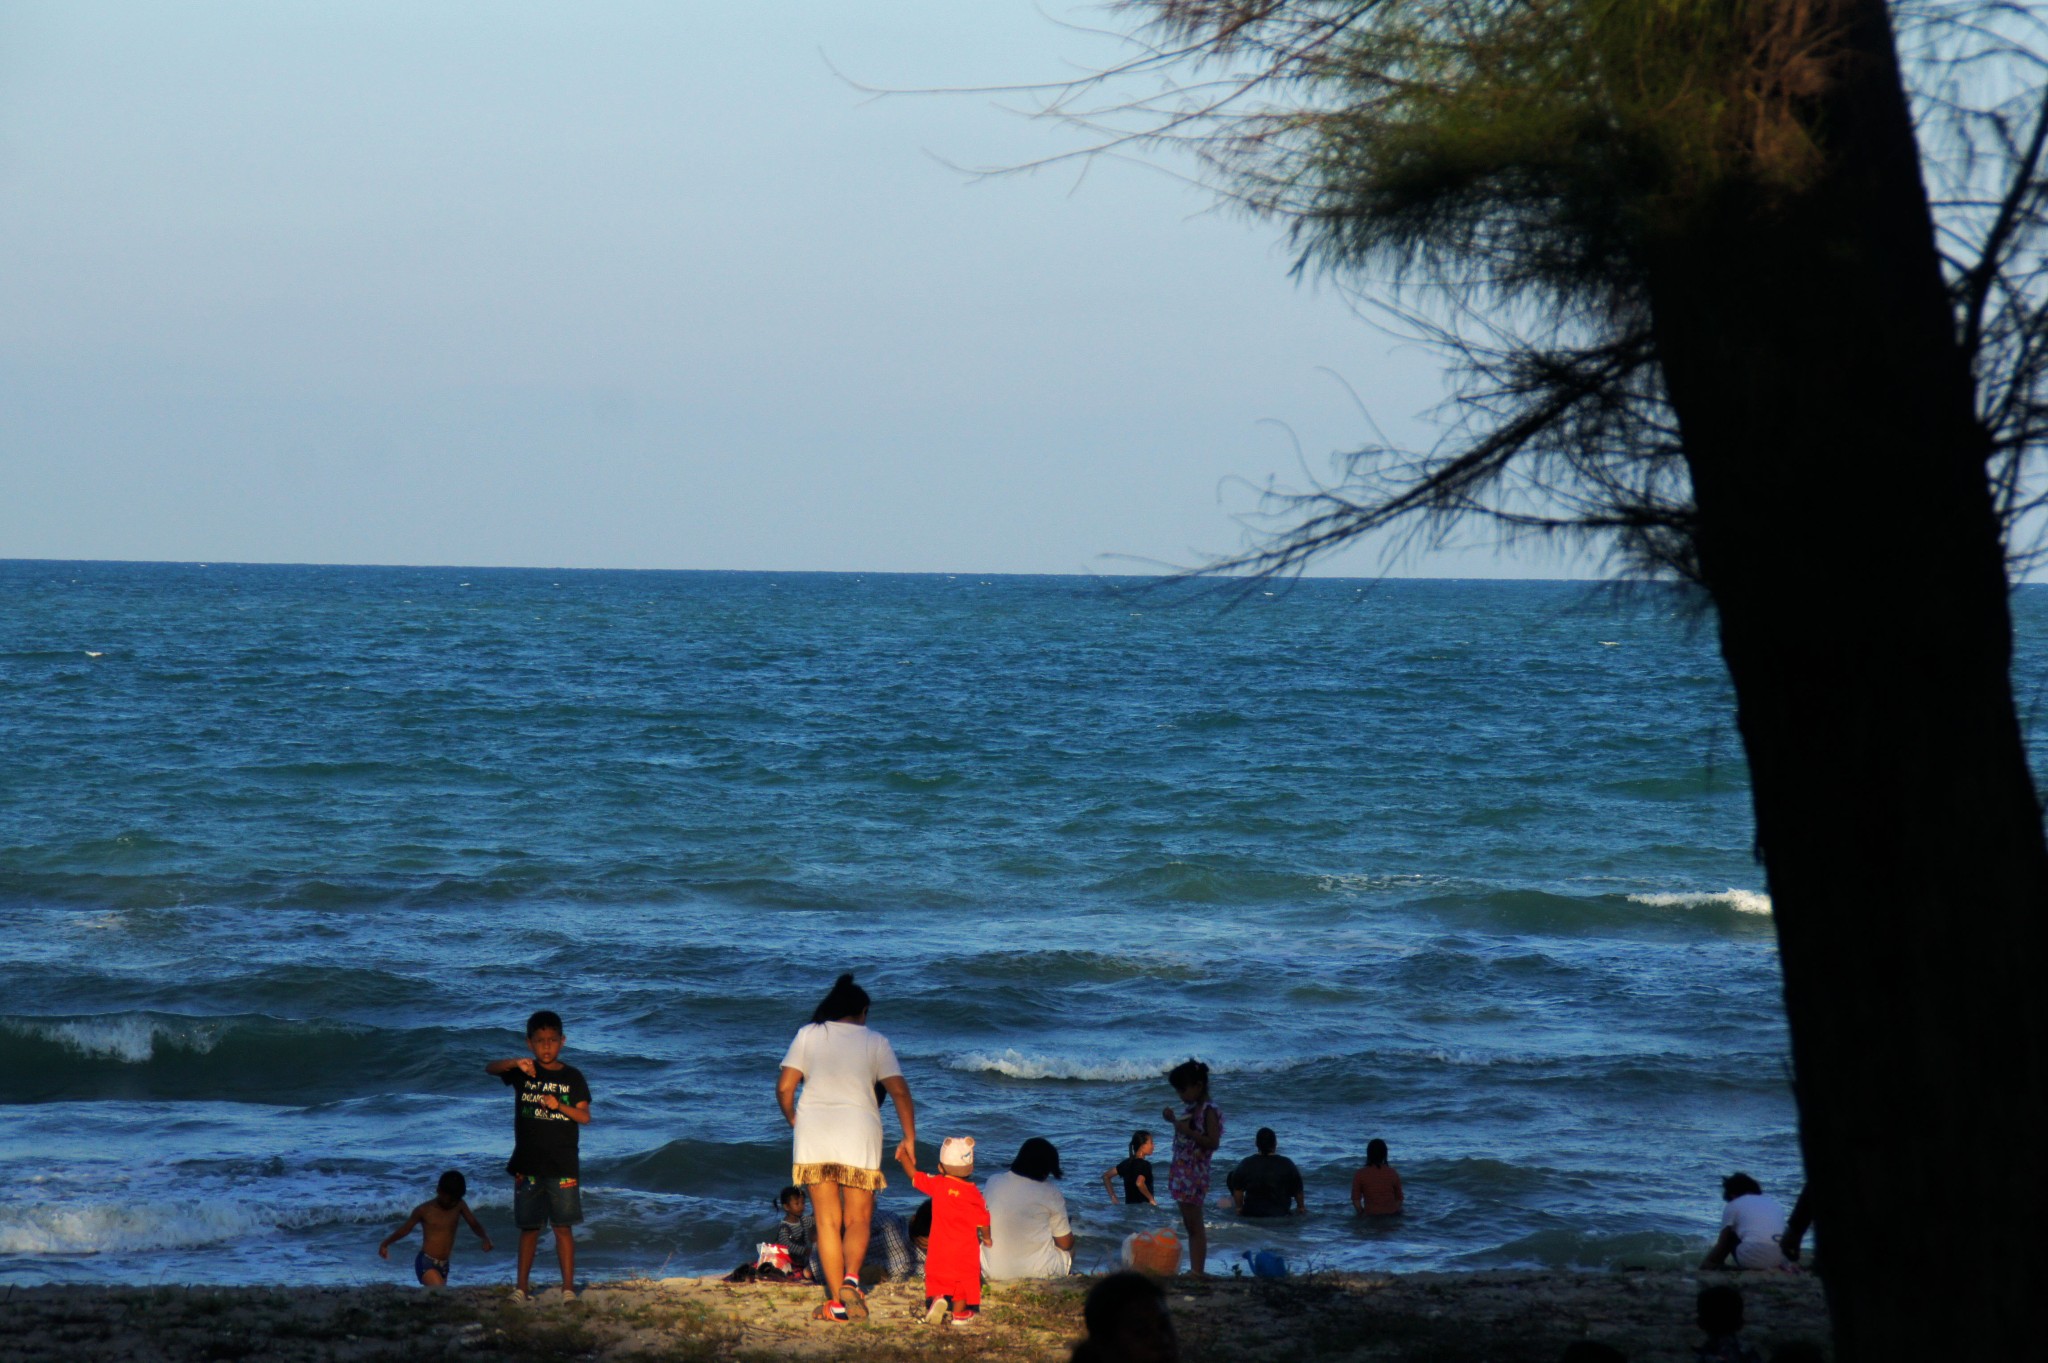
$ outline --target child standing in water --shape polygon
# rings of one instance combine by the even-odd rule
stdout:
[[[1202,1208],[1209,1190],[1211,1159],[1221,1142],[1224,1118],[1210,1098],[1209,1067],[1192,1058],[1176,1067],[1166,1076],[1186,1107],[1181,1114],[1169,1107],[1162,1112],[1175,1131],[1167,1191],[1181,1211],[1188,1236],[1190,1271],[1196,1277],[1206,1276],[1206,1233]]]
[[[466,1203],[466,1178],[460,1171],[449,1170],[440,1176],[435,1198],[415,1207],[406,1221],[378,1246],[379,1256],[388,1259],[390,1246],[407,1236],[415,1225],[422,1226],[422,1247],[414,1262],[415,1277],[424,1287],[446,1286],[458,1224],[465,1221],[478,1236],[484,1251],[493,1250],[492,1241]]]
[[[1103,1184],[1112,1204],[1122,1203],[1135,1204],[1142,1202],[1157,1206],[1153,1183],[1153,1167],[1149,1158],[1155,1149],[1150,1131],[1139,1130],[1133,1134],[1129,1146],[1129,1157],[1102,1175]],[[1113,1182],[1120,1177],[1123,1183],[1123,1197],[1119,1198]]]

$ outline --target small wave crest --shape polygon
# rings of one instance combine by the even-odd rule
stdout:
[[[736,1187],[778,1185],[786,1180],[791,1163],[788,1141],[771,1144],[737,1143],[680,1139],[617,1159],[592,1162],[589,1168],[607,1183],[649,1192],[729,1197]]]
[[[179,1019],[160,1015],[136,1013],[65,1019],[0,1018],[0,1031],[22,1038],[50,1043],[78,1057],[135,1065],[146,1064],[155,1058],[159,1045],[194,1055],[209,1055],[219,1043],[223,1024],[214,1020]]]
[[[1769,916],[1773,910],[1770,896],[1764,892],[1731,888],[1722,891],[1630,894],[1628,901],[1652,907],[1688,909],[1719,907],[1742,913]]]
[[[479,1047],[475,1035],[439,1030],[389,1031],[334,1020],[289,1020],[257,1014],[198,1016],[136,1011],[78,1016],[0,1016],[0,1037],[8,1038],[25,1076],[10,1085],[6,1101],[27,1102],[159,1099],[297,1104],[344,1099],[389,1091],[444,1091]],[[364,1067],[365,1054],[405,1057],[389,1065]]]
[[[0,1208],[0,1254],[82,1255],[190,1248],[283,1230],[354,1220],[356,1215],[341,1207],[312,1206],[264,1209],[220,1199],[189,1199],[176,1202],[129,1204],[116,1203],[44,1204]]]
[[[963,1072],[996,1074],[1015,1079],[1122,1083],[1161,1080],[1172,1067],[1188,1057],[1180,1053],[1171,1058],[1090,1060],[1055,1056],[1026,1054],[1013,1048],[997,1052],[968,1052],[946,1062],[948,1068]],[[1291,1058],[1266,1061],[1211,1061],[1214,1073],[1264,1073],[1291,1068],[1299,1063]]]
[[[1607,1233],[1551,1228],[1517,1239],[1498,1247],[1459,1255],[1458,1263],[1475,1268],[1530,1266],[1579,1270],[1679,1269],[1691,1267],[1705,1241],[1667,1232],[1639,1231]]]

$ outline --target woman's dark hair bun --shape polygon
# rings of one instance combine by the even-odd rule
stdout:
[[[854,975],[845,972],[837,978],[831,989],[813,1012],[812,1023],[836,1021],[859,1015],[870,1007],[871,1000],[867,992],[854,982]]]

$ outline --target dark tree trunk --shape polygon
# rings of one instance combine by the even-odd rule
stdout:
[[[2038,1149],[2048,1118],[2048,852],[2012,697],[2007,586],[1969,375],[1954,336],[1887,13],[1881,0],[1828,0],[1846,24],[1841,66],[1812,109],[1826,167],[1817,182],[1791,196],[1726,203],[1651,269],[1651,301],[1661,355],[1695,483],[1702,571],[1715,602],[1753,776],[1758,835],[1776,913],[1804,1145],[1839,1356],[1850,1362],[2041,1357],[2038,1294],[2048,1279],[2048,1187]]]

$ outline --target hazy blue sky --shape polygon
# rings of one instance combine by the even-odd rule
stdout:
[[[1252,503],[1226,479],[1299,478],[1287,422],[1315,469],[1366,432],[1335,369],[1393,434],[1436,397],[1435,366],[1361,323],[1333,292],[1290,282],[1277,228],[1211,212],[1208,197],[1159,172],[1111,164],[976,181],[941,163],[1014,164],[1074,145],[1072,134],[977,95],[866,100],[830,68],[882,85],[936,86],[1052,79],[1114,50],[1046,15],[1101,21],[1102,12],[1017,0],[778,0],[774,3],[132,3],[0,3],[0,556],[790,569],[1119,571],[1115,553],[1182,563],[1239,543],[1231,513]],[[1491,551],[1407,559],[1400,570],[1427,575],[1559,572],[1555,559],[1500,560]],[[1378,556],[1355,555],[1334,568],[1371,573]]]

